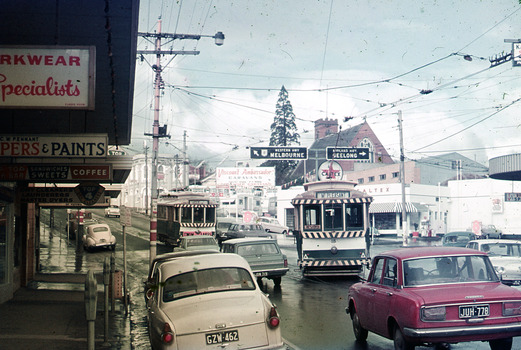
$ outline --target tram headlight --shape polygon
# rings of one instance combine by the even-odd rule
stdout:
[[[333,254],[337,254],[338,250],[339,249],[335,246],[332,246],[331,249],[331,253]]]

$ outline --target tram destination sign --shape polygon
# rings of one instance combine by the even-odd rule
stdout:
[[[327,151],[326,158],[328,160],[369,160],[369,148],[340,147],[326,147],[326,153]]]
[[[521,202],[521,193],[518,193],[513,192],[509,193],[505,193],[505,202]]]
[[[305,160],[308,158],[307,151],[307,147],[281,147],[270,146],[266,147],[250,147],[250,159],[267,159],[290,160]]]

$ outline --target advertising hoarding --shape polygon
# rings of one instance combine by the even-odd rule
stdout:
[[[216,169],[216,182],[217,188],[253,188],[257,187],[272,188],[275,186],[275,167],[224,167]]]

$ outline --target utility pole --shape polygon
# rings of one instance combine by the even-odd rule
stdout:
[[[404,151],[403,136],[402,117],[402,113],[401,109],[398,113],[398,118],[400,141],[400,177],[401,185],[402,207],[402,235],[403,247],[407,246],[407,237],[408,233],[407,226],[406,210],[405,187],[405,175],[404,158],[405,160]]]
[[[149,210],[148,212],[148,201],[149,203],[148,194],[148,150],[149,148],[145,139],[144,143],[145,159],[144,169],[145,171],[145,213],[148,217]]]
[[[189,173],[188,175],[189,170],[187,154],[187,142],[186,144],[187,133],[185,129],[183,136],[183,188],[188,188],[189,184]]]
[[[165,67],[161,67],[161,58],[165,55],[198,55],[200,51],[186,51],[162,50],[162,45],[161,39],[167,40],[163,44],[167,44],[177,39],[199,40],[202,37],[211,37],[215,39],[215,45],[222,46],[224,39],[224,34],[218,31],[214,36],[204,35],[178,34],[161,33],[161,20],[159,20],[157,33],[138,33],[138,35],[152,42],[153,37],[154,50],[138,50],[137,53],[144,60],[143,54],[151,54],[156,55],[156,64],[152,65],[152,68],[155,73],[154,86],[154,111],[153,134],[144,134],[153,137],[152,161],[151,196],[150,241],[150,264],[156,258],[157,232],[157,200],[159,195],[157,178],[158,158],[159,138],[168,137],[166,130],[166,125],[160,128],[159,121],[161,90],[165,87],[161,77],[162,72]]]

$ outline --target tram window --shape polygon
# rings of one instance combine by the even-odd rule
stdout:
[[[346,218],[346,229],[348,230],[356,228],[363,228],[363,211],[361,206],[348,206],[347,205],[345,214]]]
[[[158,206],[157,209],[157,217],[161,219],[167,219],[167,208],[169,207],[162,206]]]
[[[320,205],[316,205],[314,206],[308,206],[304,208],[304,230],[321,230],[321,209]]]
[[[327,230],[343,230],[342,223],[343,222],[342,215],[342,208],[340,207],[325,207],[324,210],[325,211],[324,216],[324,229]]]
[[[196,207],[192,209],[194,210],[193,222],[196,223],[203,223],[204,221],[204,208]]]
[[[215,213],[216,209],[214,208],[206,208],[206,213],[205,222],[210,223],[216,222],[215,221]]]
[[[181,209],[181,221],[187,223],[191,223],[192,221],[192,207],[184,207],[182,208]]]
[[[177,221],[176,209],[178,208],[174,207],[168,207],[167,215],[167,219],[170,221]]]

